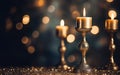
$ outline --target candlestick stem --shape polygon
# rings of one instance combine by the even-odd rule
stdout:
[[[108,65],[108,69],[117,70],[118,70],[118,66],[116,64],[114,60],[114,52],[116,48],[114,41],[113,34],[113,32],[110,33],[110,38],[109,49],[111,53],[110,56],[110,64]]]
[[[80,73],[82,72],[85,73],[83,72],[87,73],[91,73],[91,69],[89,65],[87,63],[86,58],[86,54],[89,48],[89,45],[86,39],[86,32],[82,32],[82,41],[80,45],[80,50],[82,54],[82,60],[80,65],[77,70],[78,74],[80,71]]]
[[[66,71],[69,71],[71,69],[71,70],[73,69],[69,67],[66,62],[65,60],[65,56],[66,48],[64,41],[64,38],[61,38],[60,47],[61,60],[60,64],[61,63],[61,65],[59,67],[59,69]]]
[[[64,65],[66,64],[64,54],[65,56],[66,47],[63,39],[61,39],[61,46],[60,50],[61,54],[61,64]]]

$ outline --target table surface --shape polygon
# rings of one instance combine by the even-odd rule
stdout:
[[[11,67],[9,68],[0,68],[0,75],[120,75],[120,71],[119,70],[115,71],[111,70],[99,70],[95,69],[90,73],[82,73],[84,72],[78,73],[74,73],[71,71],[64,71],[62,68],[61,70],[56,68],[52,68],[38,67],[28,67],[22,68],[24,67],[20,68],[22,67],[14,67],[16,68]]]

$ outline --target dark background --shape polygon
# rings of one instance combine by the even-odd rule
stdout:
[[[100,31],[97,35],[94,35],[90,33],[87,34],[87,39],[90,45],[90,48],[87,54],[87,60],[90,65],[94,67],[103,67],[108,63],[110,54],[108,49],[109,35],[104,28],[104,24],[105,20],[109,18],[108,15],[108,11],[112,9],[116,11],[117,13],[117,19],[120,19],[120,1],[118,0],[113,0],[115,1],[109,3],[105,0],[42,0],[45,1],[44,5],[40,6],[34,3],[40,0],[0,0],[0,67],[19,66],[56,66],[59,64],[60,60],[59,47],[60,41],[58,37],[56,37],[55,29],[56,25],[59,25],[61,19],[64,19],[66,24],[71,28],[68,33],[72,33],[74,34],[76,38],[74,42],[72,43],[68,43],[65,39],[65,43],[67,47],[67,50],[65,54],[66,60],[69,66],[74,66],[78,65],[81,60],[81,54],[79,50],[78,46],[81,40],[81,34],[77,32],[74,28],[76,21],[75,17],[72,17],[72,11],[77,10],[81,14],[76,16],[81,16],[82,11],[83,7],[86,7],[87,12],[87,16],[92,16],[93,18],[93,25],[97,25],[98,26]],[[114,36],[115,40],[116,47],[115,56],[114,54],[115,61],[118,66],[120,66],[120,30],[118,29]],[[16,29],[16,24],[20,22],[21,24],[22,22],[22,18],[24,14],[28,14],[30,17],[30,21],[27,25],[23,25],[23,28],[20,30]],[[48,24],[45,24],[45,28],[46,29],[39,28],[43,25],[42,20],[43,16],[48,16],[50,20]],[[23,44],[21,41],[22,37],[23,37],[26,36],[30,38],[31,42],[28,44]],[[27,49],[29,46],[33,46],[35,48],[35,52],[31,53],[28,52]],[[39,32],[39,37],[35,38],[32,37],[32,32],[36,31],[35,30]],[[52,12],[48,12],[48,9],[50,5],[53,5],[56,9]],[[11,23],[12,27],[8,29],[6,27],[7,23],[8,24]],[[120,25],[119,23],[119,27],[120,29]]]

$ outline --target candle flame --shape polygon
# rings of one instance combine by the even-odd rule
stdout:
[[[64,26],[64,22],[63,18],[60,22],[60,25],[63,26]]]
[[[114,10],[109,10],[108,14],[109,16],[112,20],[116,17],[117,17],[117,12]]]
[[[83,15],[85,18],[86,14],[86,10],[87,9],[83,8]]]
[[[112,21],[115,17],[113,13],[112,13],[110,17],[111,17]]]

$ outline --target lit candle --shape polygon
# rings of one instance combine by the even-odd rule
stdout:
[[[76,18],[77,22],[77,26],[76,27],[77,31],[83,31],[84,30],[89,31],[92,27],[92,17],[86,17],[86,11],[84,7],[83,12],[83,17],[78,17]]]
[[[105,22],[105,28],[109,31],[116,31],[118,28],[118,20],[113,18],[115,18],[115,16],[112,12],[109,17],[112,19],[107,19]]]
[[[66,38],[67,36],[68,26],[65,26],[64,24],[64,20],[62,20],[61,19],[60,24],[59,26],[56,26],[56,33],[58,37],[62,38]]]

